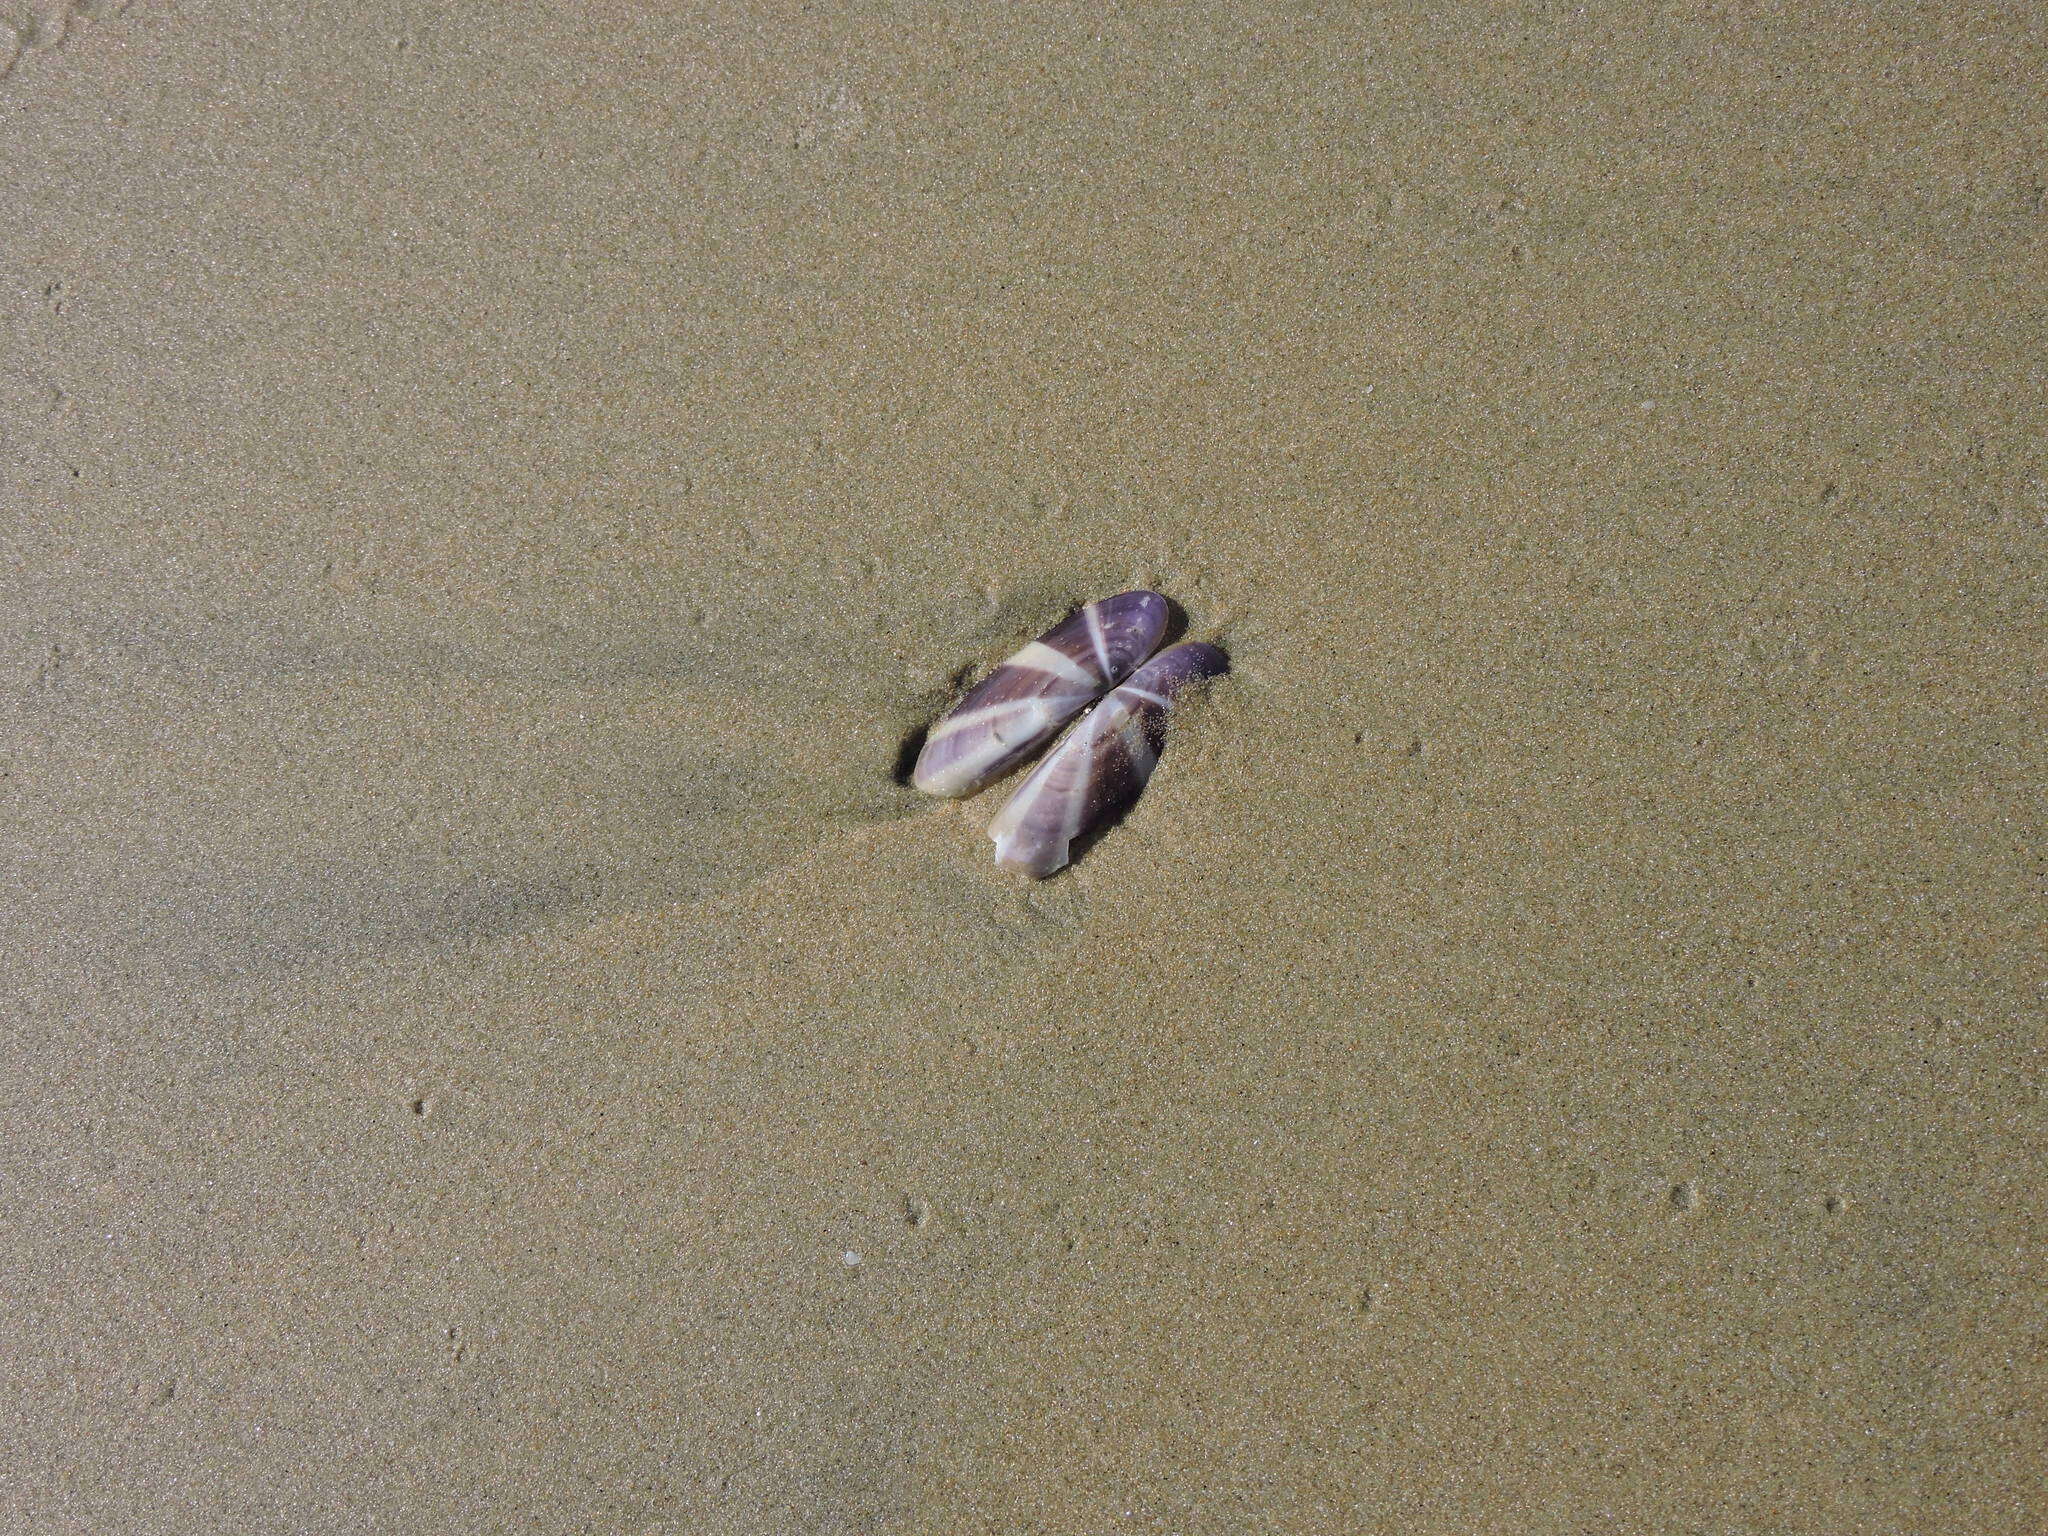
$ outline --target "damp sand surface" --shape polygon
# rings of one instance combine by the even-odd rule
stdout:
[[[1044,1533],[2030,1533],[2043,1528],[2040,655],[2044,523],[2042,31],[2020,8],[1865,7],[888,8],[363,5],[295,19],[243,4],[0,4],[0,505],[0,998],[2,1529],[48,1533]],[[996,872],[983,830],[1000,797],[937,805],[898,782],[903,746],[970,678],[1083,599],[1140,583],[1168,592],[1235,670],[1187,706],[1144,802],[1072,870],[1033,886]]]

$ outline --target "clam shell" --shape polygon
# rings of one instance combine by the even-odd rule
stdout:
[[[1164,744],[1167,714],[1180,689],[1228,670],[1228,659],[1217,646],[1190,641],[1164,650],[1108,695],[1029,774],[988,828],[998,864],[1036,878],[1045,878],[1070,862],[1072,842],[1120,815],[1137,799],[1153,770]]]
[[[1169,616],[1166,599],[1155,592],[1136,590],[1093,601],[1006,660],[931,729],[916,764],[911,783],[925,793],[951,798],[973,794],[1017,765],[1097,697],[1125,679],[1159,645]]]

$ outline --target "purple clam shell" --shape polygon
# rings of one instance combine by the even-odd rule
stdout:
[[[922,792],[947,797],[969,796],[1015,767],[1102,693],[1122,682],[1160,643],[1168,618],[1167,600],[1156,592],[1133,590],[1085,604],[1076,613],[1010,657],[972,690],[929,731],[911,780]]]
[[[1218,647],[1202,642],[1187,642],[1161,652],[1103,700],[1030,773],[989,827],[999,865],[1042,879],[1068,864],[1073,842],[1121,814],[1139,797],[1164,746],[1167,713],[1180,689],[1228,670],[1228,659]]]

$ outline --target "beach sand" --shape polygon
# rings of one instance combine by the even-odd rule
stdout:
[[[2048,484],[2042,20],[2023,6],[436,6],[10,2],[0,130],[0,804],[10,872],[0,896],[1,1531],[31,1533],[1399,1533],[2031,1533],[2044,1528],[2041,651]],[[1144,583],[1171,595],[1235,670],[1185,707],[1145,800],[1070,871],[1035,887],[998,874],[982,829],[1003,796],[936,804],[897,781],[903,748],[976,675],[1085,598]]]

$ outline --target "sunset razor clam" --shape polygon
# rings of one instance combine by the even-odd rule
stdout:
[[[1160,642],[1168,620],[1167,600],[1155,592],[1136,590],[1094,601],[1008,658],[930,730],[913,772],[912,784],[925,793],[949,798],[973,794],[1024,760],[1079,711],[1129,676]]]
[[[1228,670],[1228,659],[1219,648],[1199,641],[1174,645],[1148,662],[1090,712],[1028,776],[988,828],[998,864],[1041,880],[1068,864],[1074,840],[1109,822],[1135,802],[1150,777],[1164,743],[1167,713],[1180,689]]]

